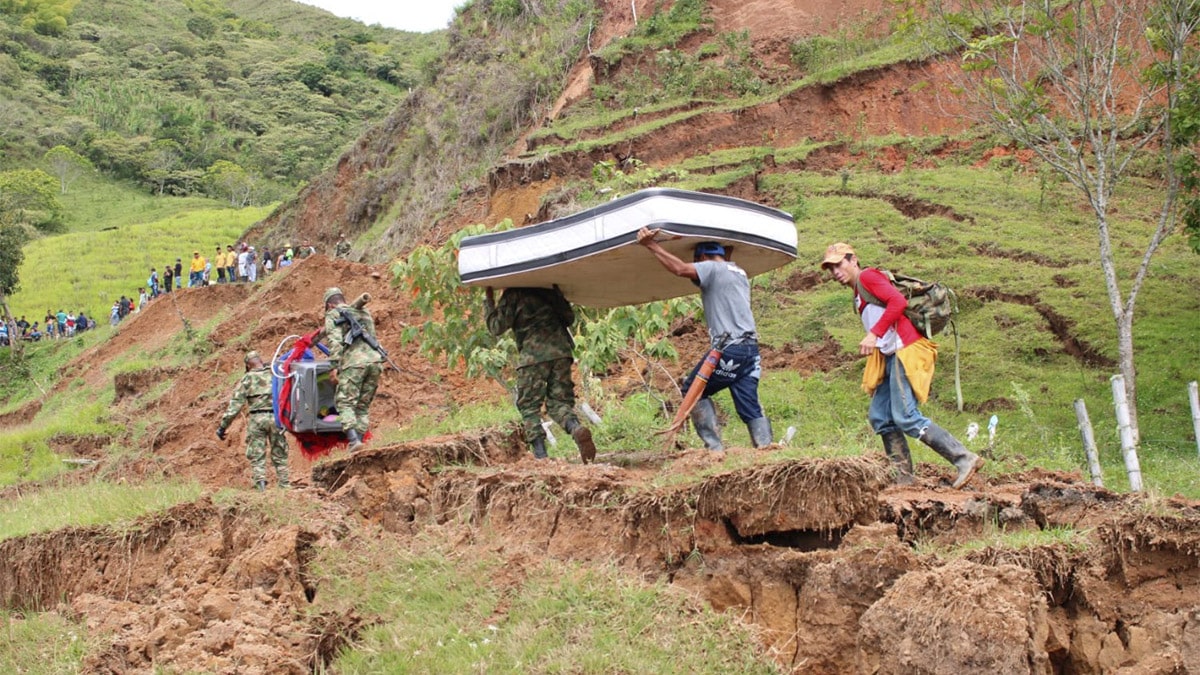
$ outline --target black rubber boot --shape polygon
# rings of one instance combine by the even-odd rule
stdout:
[[[725,450],[720,435],[715,404],[710,398],[702,398],[695,405],[691,413],[690,418],[697,434],[704,443],[707,449],[715,451]]]
[[[546,459],[548,456],[545,445],[545,438],[540,438],[530,442],[530,449],[532,450],[533,454],[536,459]]]
[[[959,489],[969,481],[980,467],[984,465],[984,460],[968,450],[953,436],[949,432],[935,424],[931,423],[922,433],[919,439],[948,461],[956,468],[958,473],[952,485],[953,489]]]
[[[914,484],[914,474],[910,451],[905,434],[901,431],[895,430],[881,434],[885,452],[891,463],[896,484],[905,485]]]
[[[753,446],[756,448],[762,448],[768,446],[774,442],[772,430],[769,419],[764,416],[750,421],[746,423],[749,431]]]
[[[346,438],[348,442],[348,452],[353,453],[359,450],[363,447],[363,443],[359,434],[356,430],[350,429],[344,432]]]
[[[591,430],[577,421],[579,420],[572,419],[567,422],[565,430],[571,435],[579,450],[581,459],[584,464],[590,464],[595,458],[597,450],[592,437]]]

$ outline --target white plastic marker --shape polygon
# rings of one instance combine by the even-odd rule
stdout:
[[[967,441],[974,441],[978,436],[980,429],[979,425],[973,421],[968,424],[967,430]]]

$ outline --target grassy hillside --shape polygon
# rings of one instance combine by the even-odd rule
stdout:
[[[210,205],[202,210],[189,203],[180,204],[177,200],[134,200],[133,204],[141,204],[141,213],[160,218],[149,222],[118,225],[116,216],[100,220],[104,227],[37,239],[25,245],[25,261],[21,268],[21,289],[8,300],[14,316],[27,315],[30,321],[41,320],[47,309],[82,311],[104,323],[114,300],[121,296],[136,297],[137,289],[143,286],[152,266],[161,273],[165,265],[183,257],[184,271],[193,250],[198,250],[207,257],[218,243],[222,246],[233,244],[251,224],[269,212],[270,207],[235,209]],[[128,220],[139,220],[136,208]]]
[[[216,0],[113,1],[56,4],[65,19],[61,25],[32,21],[21,3],[7,3],[0,12],[0,97],[5,125],[0,137],[0,170],[35,165],[48,148],[65,144],[111,175],[135,181],[155,193],[193,194],[205,191],[203,171],[219,160],[232,161],[260,178],[255,202],[271,201],[320,170],[341,146],[356,138],[365,122],[385,115],[422,77],[422,66],[441,50],[442,36],[406,33],[335,17],[319,9],[283,0],[245,2]]]

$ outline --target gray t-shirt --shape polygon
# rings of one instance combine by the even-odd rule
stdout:
[[[699,279],[703,306],[711,340],[715,342],[727,333],[732,343],[750,339],[757,340],[756,327],[750,304],[750,286],[748,276],[739,266],[729,261],[704,261],[694,263]]]

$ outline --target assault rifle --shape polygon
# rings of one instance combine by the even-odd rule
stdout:
[[[386,362],[398,372],[403,374],[404,372],[390,357],[386,349],[379,343],[375,337],[364,330],[362,324],[346,309],[339,307],[337,310],[341,318],[334,321],[335,325],[346,325],[342,342],[346,347],[360,339],[384,358]]]

